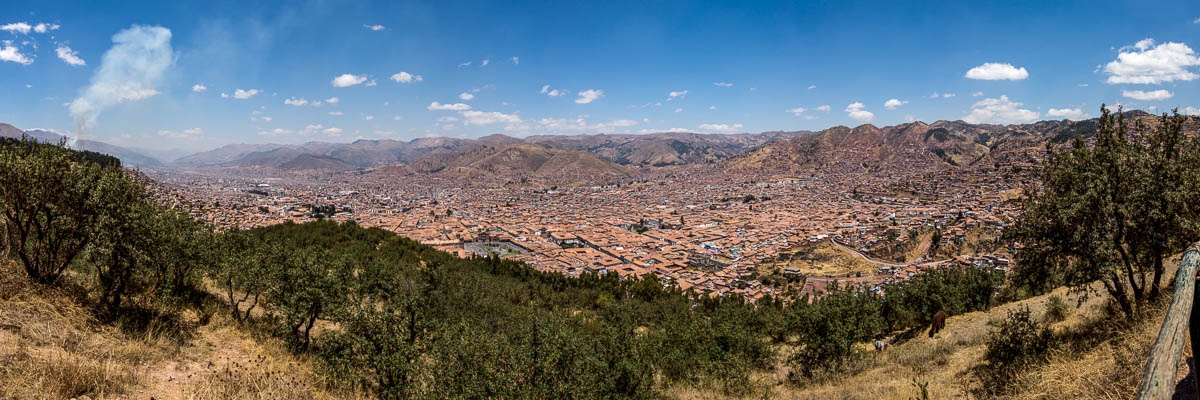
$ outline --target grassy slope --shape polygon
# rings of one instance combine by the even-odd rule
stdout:
[[[93,399],[114,398],[147,399],[265,399],[328,398],[335,397],[318,389],[323,386],[312,371],[310,361],[289,354],[276,339],[257,340],[245,330],[235,328],[227,316],[216,308],[208,319],[189,311],[172,324],[158,323],[138,328],[122,323],[108,324],[97,321],[82,291],[69,284],[61,288],[43,288],[28,282],[17,266],[0,264],[0,399],[65,399],[87,396]]]
[[[210,319],[188,314],[177,324],[189,327],[188,334],[168,328],[125,329],[96,321],[77,289],[43,289],[26,283],[20,271],[11,265],[0,266],[0,392],[4,398],[71,398],[88,394],[91,398],[226,399],[344,398],[358,396],[323,392],[321,380],[312,373],[311,360],[287,353],[281,342],[236,328],[220,309],[213,309]],[[950,317],[945,331],[932,340],[922,333],[884,353],[872,353],[859,364],[858,371],[835,381],[799,388],[783,384],[787,369],[781,364],[776,370],[755,374],[754,379],[762,388],[752,397],[854,399],[907,399],[915,395],[912,378],[928,381],[932,398],[964,398],[978,383],[970,372],[982,362],[989,321],[1001,319],[1008,310],[1027,305],[1039,316],[1045,311],[1046,295],[980,312]],[[1056,331],[1089,331],[1104,338],[1086,351],[1057,351],[1048,365],[1031,369],[1022,379],[1022,390],[1012,398],[1129,398],[1137,387],[1141,369],[1165,311],[1165,303],[1154,308],[1149,316],[1126,331],[1105,330],[1105,298],[1093,294],[1065,320],[1053,325]],[[706,388],[676,388],[667,393],[673,398],[723,398]],[[1079,297],[1060,289],[1055,291],[1073,305]]]
[[[1039,318],[1044,314],[1048,297],[1061,295],[1072,308],[1068,318],[1051,326],[1057,334],[1072,333],[1089,336],[1094,343],[1056,350],[1046,365],[1030,368],[1019,379],[1020,390],[1006,396],[1015,399],[1123,399],[1133,397],[1141,378],[1141,372],[1165,314],[1171,292],[1164,293],[1164,301],[1150,307],[1146,316],[1128,328],[1114,326],[1106,296],[1097,291],[1078,302],[1081,296],[1061,288],[1051,293],[996,307],[986,312],[976,312],[950,317],[943,332],[931,340],[924,330],[906,342],[897,343],[885,352],[877,353],[867,344],[860,345],[867,357],[859,362],[855,372],[829,382],[799,388],[785,384],[788,369],[780,362],[775,371],[759,373],[756,380],[761,386],[753,398],[870,399],[911,399],[917,395],[912,378],[929,383],[930,399],[977,398],[971,392],[979,390],[980,383],[972,371],[983,363],[990,321],[1003,319],[1008,311],[1027,306]],[[712,399],[729,398],[707,389],[675,388],[669,393],[672,397],[686,399]],[[1186,359],[1191,356],[1191,348],[1185,348],[1178,379],[1187,374]],[[1174,276],[1176,257],[1168,266],[1167,278]],[[781,349],[780,354],[786,354],[788,349]]]

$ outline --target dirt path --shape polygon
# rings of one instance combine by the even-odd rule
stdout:
[[[194,398],[194,393],[188,393],[210,375],[227,369],[234,364],[246,364],[251,357],[237,339],[222,335],[209,325],[199,328],[195,337],[189,344],[180,348],[180,354],[172,359],[150,366],[141,373],[144,386],[123,398],[130,399],[156,399],[161,400]]]

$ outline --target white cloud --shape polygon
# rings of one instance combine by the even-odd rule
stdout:
[[[310,104],[306,99],[300,98],[298,99],[293,97],[285,100],[284,104],[288,105],[297,106],[304,106]]]
[[[824,105],[816,107],[816,110],[827,112],[829,112],[831,109],[832,108],[828,105]]]
[[[1027,71],[1024,67],[1017,68],[1010,64],[1006,63],[985,63],[967,71],[965,77],[969,79],[984,80],[1022,80],[1027,79],[1029,75]]]
[[[811,85],[806,88],[809,90],[811,90],[816,88],[816,85]]]
[[[207,90],[207,88],[205,85],[197,83],[198,84],[193,85],[193,86],[191,90],[195,92],[203,92]]]
[[[163,79],[167,70],[174,64],[175,56],[170,44],[171,31],[163,27],[135,25],[116,34],[112,38],[114,45],[102,55],[100,66],[92,76],[90,85],[82,91],[81,95],[72,101],[69,108],[77,123],[76,132],[80,133],[86,131],[102,111],[126,101],[136,101],[151,97],[159,93],[156,88]]]
[[[336,104],[341,100],[337,97],[332,97],[327,99],[326,98],[325,102],[331,104]]]
[[[896,109],[896,108],[908,103],[908,101],[904,101],[897,99],[893,98],[886,101],[884,104],[885,109],[892,110]]]
[[[174,139],[189,139],[198,137],[202,136],[203,132],[202,128],[189,128],[182,131],[160,130],[156,133],[160,136],[166,137]]]
[[[403,120],[403,116],[399,115],[395,115],[393,118],[393,120],[398,121]]]
[[[844,110],[850,118],[863,122],[870,122],[874,117],[873,113],[864,109],[865,105],[859,101],[848,105]]]
[[[461,68],[470,66],[473,63],[469,61],[467,62],[465,62],[458,64],[458,67]]]
[[[387,29],[382,25],[377,25],[379,24],[372,25],[364,24],[363,27],[373,31],[381,31],[385,29]]]
[[[673,111],[676,113],[680,113],[684,111],[682,108],[677,108]]]
[[[70,65],[77,66],[81,66],[86,65],[86,62],[78,56],[78,52],[65,45],[61,45],[56,48],[56,53],[59,58]]]
[[[807,111],[808,110],[802,107],[798,107],[794,108],[785,110],[785,112],[793,113],[797,116],[801,116],[803,113]]]
[[[626,128],[637,125],[637,121],[625,119],[615,120],[604,123],[591,124],[586,120],[586,116],[579,116],[572,120],[565,119],[543,118],[536,122],[544,128],[553,131],[562,131],[566,130],[575,131],[597,131],[612,130],[615,128]]]
[[[1159,90],[1148,91],[1138,90],[1123,90],[1121,94],[1125,97],[1145,101],[1149,101],[1164,100],[1173,97],[1173,94],[1167,90],[1161,89]]]
[[[945,98],[949,98],[954,97],[957,95],[953,93],[943,93],[941,97]]]
[[[579,97],[575,101],[575,103],[582,104],[586,104],[590,103],[603,96],[603,90],[593,89],[588,89],[578,93]]]
[[[334,78],[331,82],[331,85],[335,87],[347,87],[357,85],[362,83],[366,81],[367,77],[363,75],[344,74]]]
[[[424,78],[420,75],[414,75],[407,72],[402,71],[395,74],[391,75],[390,79],[398,83],[403,83],[422,82]]]
[[[366,115],[365,117],[364,115],[364,120],[370,121],[374,119],[374,116],[372,115]]]
[[[732,83],[726,82],[716,82],[712,85],[723,87],[732,87],[733,85]]]
[[[733,133],[743,129],[743,124],[718,124],[706,123],[699,125],[699,129],[704,130],[723,132],[729,133]]]
[[[970,96],[974,97],[978,97],[983,96],[983,92],[982,91],[978,91],[970,94],[972,95]]]
[[[471,106],[466,104],[461,103],[447,104],[442,104],[438,102],[434,101],[427,108],[428,110],[455,111],[462,111],[471,109]]]
[[[32,30],[32,26],[25,22],[19,22],[2,25],[0,25],[0,30],[8,31],[13,33],[17,33],[28,34]]]
[[[20,52],[19,48],[13,45],[11,40],[5,40],[0,48],[0,61],[13,62],[25,65],[33,64],[33,60]]]
[[[717,107],[714,105],[713,105],[708,108],[710,110],[717,110]]]
[[[1038,112],[1019,108],[1023,103],[1008,100],[1007,95],[1003,95],[999,98],[987,98],[975,103],[972,107],[971,113],[961,119],[967,122],[975,124],[981,123],[1000,124],[1009,124],[1030,122],[1037,119],[1040,115]]]
[[[475,98],[476,97],[472,94],[467,92],[463,92],[458,95],[458,97],[462,100],[471,100]]]
[[[220,95],[220,97],[224,99],[224,98],[228,98],[230,96],[226,93],[222,92]]]
[[[1200,76],[1186,68],[1200,65],[1200,59],[1190,47],[1183,43],[1169,42],[1156,45],[1153,39],[1145,39],[1131,46],[1120,49],[1117,59],[1105,65],[1103,71],[1109,75],[1105,83],[1110,84],[1157,84],[1178,80],[1187,81],[1196,80]]]
[[[550,85],[546,84],[541,88],[540,93],[545,94],[552,97],[557,97],[566,94],[565,91],[561,91],[557,89],[550,89]]]
[[[236,89],[235,93],[233,94],[233,98],[238,99],[248,99],[262,92],[256,89],[246,90],[240,89]]]
[[[1050,108],[1046,114],[1047,117],[1058,118],[1062,118],[1072,120],[1080,120],[1088,118],[1088,114],[1084,113],[1082,109],[1078,108],[1073,109],[1069,108],[1058,109],[1054,108]]]
[[[483,59],[480,66],[483,67],[488,66],[490,62],[490,59]]]
[[[341,111],[331,111],[327,114],[334,116],[340,116],[345,114]]]
[[[48,31],[56,30],[60,28],[60,25],[56,24],[40,23],[34,26],[33,30],[38,33],[44,33]]]
[[[673,91],[669,92],[669,97],[673,98],[686,96],[688,92],[688,90],[685,90],[681,91]]]
[[[1193,106],[1188,106],[1182,109],[1181,108],[1181,113],[1185,115],[1200,116],[1200,108],[1192,107]]]
[[[344,131],[340,128],[333,127],[327,128],[320,124],[306,125],[303,129],[293,131],[288,129],[276,128],[270,131],[259,131],[258,135],[269,136],[292,135],[305,136],[310,136],[319,133],[331,136],[339,136]]]
[[[519,65],[519,57],[517,56],[512,56],[511,59],[514,65]]]
[[[475,111],[461,111],[460,113],[464,118],[467,125],[486,125],[496,123],[504,123],[513,124],[523,122],[516,114],[506,114],[499,112],[491,112]]]

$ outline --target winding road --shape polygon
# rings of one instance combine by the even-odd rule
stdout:
[[[930,261],[914,264],[901,264],[886,262],[874,259],[855,249],[841,243],[831,237],[830,242],[842,249],[847,251],[868,262],[883,266],[887,266],[895,268],[901,268],[913,265],[927,265],[944,263],[953,260],[951,259]]]

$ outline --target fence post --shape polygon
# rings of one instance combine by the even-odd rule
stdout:
[[[1171,303],[1144,370],[1143,378],[1138,391],[1137,399],[1167,399],[1172,398],[1176,384],[1175,378],[1188,330],[1195,332],[1200,326],[1192,321],[1200,317],[1192,313],[1192,308],[1198,295],[1195,290],[1197,265],[1200,260],[1200,242],[1189,247],[1182,258],[1176,277],[1175,288]],[[1192,343],[1196,343],[1196,335],[1192,335]]]

